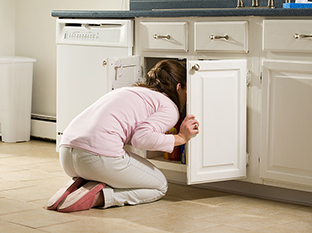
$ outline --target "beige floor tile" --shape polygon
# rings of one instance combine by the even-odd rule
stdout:
[[[39,230],[38,230],[31,227],[24,226],[17,224],[0,220],[0,232],[5,233],[39,233],[43,231]]]
[[[168,214],[160,215],[155,217],[142,219],[140,220],[136,220],[135,223],[155,228],[156,229],[168,232],[178,232],[178,233],[195,231],[196,230],[204,229],[218,225],[212,222],[208,222],[201,219],[196,219],[188,216],[184,216],[180,214],[176,213],[172,213],[174,214]]]
[[[229,204],[239,202],[244,200],[245,198],[246,197],[242,196],[231,194],[226,194],[228,195],[212,196],[208,197],[199,199],[195,199],[191,201],[199,203],[213,207],[220,207],[224,206],[229,207]]]
[[[36,180],[40,179],[41,180],[47,178],[52,178],[56,176],[54,174],[42,171],[32,170],[28,169],[28,170],[15,171],[2,173],[1,176],[3,178],[8,180],[17,181],[23,181]]]
[[[148,205],[150,204],[146,204],[142,205],[134,206],[114,207],[106,209],[91,209],[93,210],[88,213],[88,216],[92,217],[103,218],[112,218],[129,221],[133,221],[143,219],[152,218],[156,216],[163,215],[164,213],[162,209],[153,208]],[[71,213],[77,216],[85,216],[86,213],[83,211],[81,212]]]
[[[103,219],[89,217],[87,214],[85,218],[81,218],[80,221],[76,221],[68,223],[61,224],[45,227],[39,229],[49,232],[55,232],[78,233],[86,233],[84,232],[101,233],[105,232],[114,233],[131,233],[135,232],[136,233],[165,233],[165,232],[153,227],[141,225],[128,221],[112,218],[101,218]]]
[[[295,209],[300,207],[300,206],[292,204],[273,201],[256,198],[248,197],[241,196],[240,198],[236,199],[236,201],[232,201],[227,203],[221,203],[220,206],[226,206],[229,208],[236,209],[234,210],[239,210],[243,209],[247,211],[252,211],[261,214],[261,213],[266,214],[270,213],[271,214],[282,212],[286,210],[290,210]]]
[[[219,226],[210,227],[205,229],[201,229],[194,231],[189,232],[191,233],[223,233],[250,233],[250,231],[248,230],[237,228],[222,225],[218,225]]]
[[[55,174],[53,173],[51,177],[43,179],[29,180],[23,182],[23,183],[27,183],[28,185],[37,186],[42,188],[46,188],[48,187],[54,190],[54,192],[55,192],[68,182],[71,178],[67,176],[64,172],[63,172],[59,174]]]
[[[17,189],[7,190],[9,191],[4,191],[0,192],[1,196],[17,200],[28,201],[34,201],[43,199],[47,199],[48,200],[55,192],[50,191],[55,189],[53,187],[47,188],[44,189],[37,186],[32,186],[34,187],[29,187]]]
[[[264,228],[257,231],[254,232],[261,233],[295,233],[293,232],[302,233],[311,233],[312,231],[312,221],[311,219],[309,220],[298,220],[286,223],[285,224],[272,226],[268,228]]]
[[[19,171],[25,170],[28,168],[23,167],[19,167],[15,165],[12,165],[8,163],[4,163],[6,164],[0,164],[0,172],[1,174],[6,172]],[[1,161],[1,157],[0,159]]]
[[[41,155],[32,156],[34,155],[29,155],[26,153],[25,155],[13,156],[11,156],[3,158],[0,159],[0,164],[4,165],[8,164],[12,166],[26,165],[35,164],[47,163],[48,164],[55,161],[55,158],[49,157],[48,157],[43,153],[39,154]]]
[[[300,219],[306,219],[311,221],[312,224],[312,207],[304,207],[300,206],[300,207],[294,210],[290,211],[289,212]],[[285,209],[285,212],[288,212],[288,210],[286,211]]]
[[[37,209],[28,210],[10,214],[0,215],[0,220],[6,221],[26,226],[34,228],[38,228],[48,226],[76,221],[77,221],[77,217],[73,215],[60,213],[55,211],[49,211],[43,208],[35,208]]]
[[[251,231],[252,230],[259,230],[263,228],[271,227],[285,224],[291,222],[295,220],[293,215],[287,213],[281,214],[275,214],[273,215],[268,213],[266,214],[260,214],[253,212],[249,212],[243,209],[239,210],[233,210],[226,214],[220,214],[209,216],[209,218],[206,217],[201,219],[206,221],[225,225],[231,227],[239,228]]]
[[[28,183],[15,180],[14,181],[12,180],[0,178],[0,197],[1,195],[1,191],[10,190],[20,188],[30,187],[34,185]]]
[[[231,211],[227,208],[223,208],[216,206],[210,206],[191,201],[183,201],[176,203],[171,203],[173,204],[157,208],[168,215],[174,215],[187,218],[188,217],[196,219],[206,217],[204,216],[209,216],[219,214],[225,214]]]
[[[65,174],[62,168],[61,167],[60,162],[57,160],[59,159],[53,159],[53,161],[50,160],[48,163],[42,163],[28,164],[16,166],[19,168],[24,169],[29,169],[39,171],[43,171],[49,173],[53,173],[53,174],[57,173],[61,173]]]
[[[213,232],[234,232],[238,233],[253,232],[312,232],[312,208],[289,204],[230,194],[198,188],[199,187],[170,184],[167,195],[159,201],[153,203],[135,206],[129,206],[104,209],[96,209],[66,214],[46,210],[44,207],[50,197],[70,179],[62,170],[58,159],[58,155],[55,151],[55,143],[33,140],[25,143],[0,143],[0,232],[7,232],[92,232],[120,232],[124,233],[131,232],[157,233],[178,232],[200,233]]]
[[[0,207],[1,205],[0,211],[0,215],[15,213],[16,213],[27,210],[36,209],[37,207],[36,205],[24,201],[20,201],[15,199],[4,198],[0,198]]]
[[[52,157],[53,158],[59,156],[56,152],[56,148],[55,143],[51,142],[41,141],[36,140],[32,140],[28,142],[14,143],[6,143],[0,142],[1,150],[0,154],[11,155],[15,156],[26,155],[30,157],[37,157],[41,158],[43,155],[46,159],[48,157]]]

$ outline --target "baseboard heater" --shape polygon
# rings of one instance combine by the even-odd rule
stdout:
[[[37,114],[32,114],[31,117],[31,136],[34,137],[39,138],[52,140],[56,140],[56,117],[52,116],[43,115]]]

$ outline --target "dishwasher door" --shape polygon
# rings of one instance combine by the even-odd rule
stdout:
[[[111,86],[116,83],[116,75],[109,72],[110,68],[109,61],[112,58],[130,58],[132,54],[132,40],[133,34],[131,25],[128,20],[121,21],[93,20],[75,20],[59,20],[57,28],[57,144],[59,144],[62,134],[70,122],[81,112],[106,93],[114,88]],[[123,69],[129,67],[121,62],[114,62],[113,66],[122,66],[124,75],[129,73]],[[121,83],[123,78],[119,69],[115,69],[118,73],[118,77]],[[132,73],[132,80],[138,80],[137,74]],[[129,75],[126,76],[127,81],[122,86],[129,85]]]

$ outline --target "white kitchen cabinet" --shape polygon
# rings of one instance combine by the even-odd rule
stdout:
[[[163,38],[163,45],[159,44],[160,49],[147,49],[142,41],[148,40],[141,26],[136,28],[136,51],[143,59],[158,58],[181,58],[186,60],[187,64],[188,93],[187,112],[196,115],[200,123],[200,133],[187,144],[187,165],[162,159],[160,153],[148,152],[146,156],[157,166],[175,178],[177,173],[186,175],[184,182],[191,184],[213,182],[223,180],[242,179],[248,182],[270,185],[307,191],[312,191],[311,172],[311,135],[311,122],[307,119],[312,119],[310,110],[302,111],[310,105],[311,97],[307,91],[310,84],[312,62],[308,55],[302,55],[302,44],[306,45],[308,53],[311,45],[311,38],[295,38],[294,27],[299,35],[309,34],[304,27],[312,22],[303,20],[295,21],[297,26],[290,20],[273,20],[237,18],[232,21],[200,18],[160,19],[158,24],[169,23],[187,23],[189,33],[183,41],[189,41],[188,50],[178,52],[166,49],[167,38]],[[291,105],[282,105],[274,101],[285,99],[290,89],[292,94]],[[144,25],[155,21],[143,18],[136,20],[137,25]],[[284,41],[273,30],[282,31],[283,27],[288,32],[283,34]],[[246,81],[247,72],[252,83],[247,92]],[[250,136],[246,133],[246,120],[248,124]],[[219,38],[211,41],[210,35],[215,35]],[[287,76],[289,78],[281,78],[277,72]],[[196,70],[191,67],[197,64],[200,70]],[[288,60],[294,54],[294,61]],[[291,47],[289,43],[294,43],[295,47]],[[272,93],[272,88],[279,89]],[[246,119],[247,112],[251,115]],[[296,105],[296,111],[291,109]],[[236,42],[231,43],[230,38]],[[239,69],[238,62],[242,65]],[[297,158],[295,163],[292,158]],[[243,75],[240,79],[238,74]]]
[[[200,133],[194,138],[189,141],[187,155],[187,180],[189,184],[217,181],[231,179],[238,179],[245,178],[246,174],[246,73],[246,60],[221,60],[219,61],[189,61],[187,71],[188,94],[187,109],[188,113],[194,114],[200,123]]]
[[[311,38],[302,36],[303,35],[311,35],[312,20],[264,20],[263,27],[263,50],[268,52],[262,64],[262,101],[261,124],[261,144],[260,169],[260,178],[264,184],[272,185],[289,188],[293,188],[308,191],[312,191],[312,63],[311,56],[307,53],[312,51],[312,42]],[[295,35],[302,35],[298,37]]]
[[[274,182],[282,182],[286,184],[303,186],[303,189],[311,190],[312,180],[312,62],[304,62],[265,60],[263,64],[262,116],[262,144],[260,177],[267,183]]]
[[[229,21],[220,23],[214,22],[196,22],[196,20],[171,20],[163,19],[156,21],[152,19],[136,19],[136,42],[135,46],[136,54],[142,56],[142,60],[155,59],[154,64],[159,60],[169,58],[186,60],[187,66],[188,99],[187,104],[187,113],[193,113],[200,122],[200,133],[187,144],[187,164],[164,160],[161,152],[146,152],[146,156],[152,163],[165,172],[169,171],[185,177],[184,182],[190,184],[205,183],[233,179],[241,179],[246,177],[246,91],[247,59],[213,60],[207,59],[199,60],[194,53],[202,50],[206,52],[211,50],[211,46],[223,52],[232,52],[246,53],[248,49],[248,23],[244,21],[233,22]],[[206,42],[203,33],[212,33],[216,35],[227,33],[229,40],[213,38],[219,46],[209,44],[205,47]],[[153,66],[147,65],[145,73]],[[198,70],[193,69],[198,66]],[[171,180],[176,180],[171,178],[167,176]]]
[[[177,59],[186,61],[188,86],[187,112],[196,115],[200,123],[200,133],[187,144],[187,164],[165,160],[160,152],[132,150],[149,160],[162,170],[170,181],[193,184],[214,182],[202,186],[228,191],[248,193],[252,195],[263,195],[267,197],[279,198],[279,194],[275,192],[276,187],[312,192],[312,135],[312,95],[312,49],[311,30],[312,20],[302,18],[298,20],[280,18],[250,17],[211,17],[148,18],[135,18],[134,52],[130,54],[138,57],[133,60],[115,58],[107,59],[108,66],[100,68],[113,77],[106,86],[118,88],[119,75],[124,74],[128,65],[131,74],[145,74],[158,61],[164,59]],[[214,181],[243,179],[244,182],[216,182]],[[253,189],[254,185],[263,187],[260,193]],[[142,71],[132,65],[141,63]]]

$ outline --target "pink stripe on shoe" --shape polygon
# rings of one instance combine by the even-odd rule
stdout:
[[[73,180],[72,180],[67,183],[52,196],[49,200],[46,208],[49,210],[56,210],[60,202],[71,193],[78,189],[81,186],[87,181],[82,178],[73,178]]]
[[[104,188],[106,184],[104,183],[97,182],[93,181],[90,181],[66,197],[63,201],[58,207],[57,210],[61,212],[70,212],[86,210],[91,209],[95,201],[95,197],[98,192]]]

